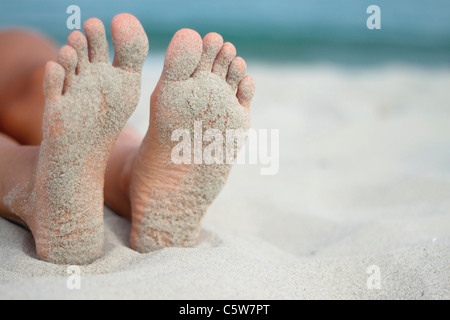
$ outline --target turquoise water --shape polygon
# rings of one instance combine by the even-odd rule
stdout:
[[[226,40],[233,42],[238,48],[239,54],[245,58],[284,62],[311,62],[326,61],[350,64],[373,64],[393,62],[401,62],[450,67],[450,0],[440,0],[291,0],[282,1],[268,0],[222,0],[174,1],[169,0],[97,1],[69,1],[63,0],[29,1],[20,0],[12,1],[0,0],[0,27],[17,26],[25,26],[38,29],[48,34],[63,44],[70,31],[66,26],[67,15],[66,8],[73,3],[81,8],[82,20],[95,16],[108,23],[115,14],[122,12],[130,12],[140,19],[149,35],[151,48],[155,52],[163,52],[167,46],[171,37],[178,29],[186,27],[195,29],[203,35],[211,31],[220,32]],[[381,8],[381,30],[369,30],[366,26],[366,21],[369,16],[366,12],[367,7],[374,4]]]

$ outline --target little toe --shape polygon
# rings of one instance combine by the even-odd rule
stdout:
[[[139,72],[141,71],[149,50],[149,45],[148,38],[141,24],[137,18],[130,14],[123,13],[125,14],[120,14],[114,17],[111,23],[112,38],[115,51],[115,55],[113,65],[127,71],[134,72]]]
[[[46,64],[44,78],[44,93],[46,100],[50,102],[54,102],[58,101],[62,94],[64,82],[65,74],[64,68],[56,62],[51,61]]]
[[[222,47],[215,60],[212,71],[219,76],[223,78],[227,75],[228,70],[230,64],[236,55],[236,49],[232,43],[226,42]]]
[[[80,31],[76,30],[76,31],[72,32],[69,37],[68,40],[68,45],[69,45],[74,48],[77,54],[78,62],[77,61],[76,73],[79,74],[79,73],[85,71],[89,64],[89,61],[87,53],[87,42],[86,38]]]
[[[75,75],[75,71],[77,64],[77,54],[74,48],[70,46],[66,45],[59,50],[58,57],[58,63],[64,68],[65,74],[64,88],[63,91],[65,92],[67,89],[73,82]]]
[[[245,75],[246,71],[247,68],[246,63],[241,57],[236,57],[230,64],[226,80],[227,80],[227,82],[232,88],[234,91],[237,88],[239,83],[241,82]]]
[[[249,108],[254,95],[255,90],[254,81],[252,77],[253,76],[247,75],[239,84],[238,88],[237,95],[236,95],[239,101],[239,103],[247,109]]]
[[[209,33],[204,37],[203,42],[203,51],[201,59],[195,72],[206,71],[211,72],[212,70],[213,64],[217,56],[223,45],[223,37],[216,33]]]
[[[198,33],[189,29],[182,29],[175,34],[167,50],[164,65],[164,69],[162,75],[163,79],[170,80],[186,80],[191,76],[199,64],[202,54],[203,44],[202,39]]]
[[[109,52],[108,43],[106,39],[105,29],[103,23],[99,19],[95,18],[91,18],[84,23],[84,29],[86,34],[89,52],[89,59],[91,63],[96,63],[100,62],[109,63]]]

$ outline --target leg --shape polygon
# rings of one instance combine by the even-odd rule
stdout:
[[[0,46],[1,50],[0,69],[0,131],[10,136],[15,140],[24,145],[39,145],[42,139],[42,123],[45,101],[42,87],[44,71],[46,62],[51,60],[56,61],[57,57],[57,50],[53,43],[41,35],[20,31],[7,31],[5,32],[0,32]]]

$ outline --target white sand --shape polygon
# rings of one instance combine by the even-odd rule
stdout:
[[[258,66],[248,63],[256,81],[257,91],[252,111],[252,128],[280,129],[280,172],[274,176],[260,176],[258,166],[240,165],[235,167],[225,188],[206,216],[199,247],[186,249],[172,248],[142,255],[128,248],[130,223],[107,210],[105,217],[106,246],[103,258],[90,266],[82,267],[81,290],[68,290],[66,267],[53,265],[36,260],[31,233],[0,218],[0,298],[160,298],[165,299],[190,298],[265,298],[286,299],[343,298],[415,298],[419,299],[450,298],[450,72],[400,67],[386,67],[379,70],[350,71],[326,66],[303,68],[287,67],[280,69]],[[147,68],[141,105],[131,121],[141,132],[145,133],[148,113],[149,86],[155,86],[159,70],[152,65]],[[380,272],[380,289],[369,290],[367,267],[378,265]]]

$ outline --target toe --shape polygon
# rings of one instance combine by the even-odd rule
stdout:
[[[223,78],[227,75],[228,69],[231,62],[234,58],[236,55],[236,50],[233,44],[226,42],[222,47],[215,60],[212,71],[219,76]]]
[[[237,97],[241,105],[248,109],[249,108],[254,95],[255,89],[254,82],[253,78],[249,75],[247,75],[239,84],[237,93]]]
[[[209,33],[204,37],[203,42],[203,52],[200,61],[196,70],[196,72],[202,71],[206,71],[211,72],[212,70],[213,64],[219,52],[223,45],[223,37],[216,33]]]
[[[63,88],[64,82],[65,73],[63,67],[55,62],[51,61],[46,64],[45,70],[44,81],[44,92],[46,100],[50,102],[54,102],[58,101],[61,96]]]
[[[167,50],[164,65],[162,77],[167,80],[185,80],[189,78],[197,67],[201,59],[203,44],[200,35],[195,31],[188,29],[182,29],[175,34]]]
[[[75,49],[72,47],[67,45],[62,48],[61,49],[58,54],[58,63],[64,68],[65,74],[64,88],[63,91],[65,92],[69,86],[73,83],[73,80],[75,75],[75,71],[77,64],[77,55]]]
[[[95,18],[91,18],[84,23],[84,29],[86,34],[89,52],[89,59],[91,63],[103,62],[108,63],[109,61],[109,54],[108,43],[106,39],[105,30],[103,23],[99,19]]]
[[[76,50],[78,60],[77,62],[76,73],[78,74],[83,71],[88,67],[89,62],[87,54],[87,41],[85,37],[81,32],[77,30],[71,33],[68,39],[68,44]]]
[[[247,69],[244,59],[240,58],[241,57],[236,57],[230,64],[226,80],[227,80],[227,82],[232,88],[234,90],[236,89],[238,85],[244,77]]]
[[[148,38],[141,24],[136,17],[130,14],[119,14],[112,19],[111,26],[112,38],[115,51],[115,55],[113,65],[122,69],[133,72],[140,72],[142,68],[148,53],[149,45]]]

